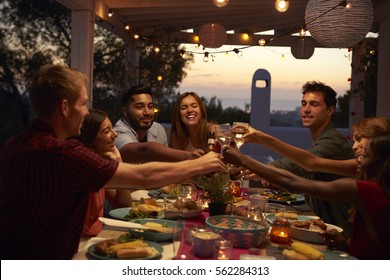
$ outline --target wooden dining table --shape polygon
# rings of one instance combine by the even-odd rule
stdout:
[[[205,221],[209,215],[208,211],[203,211],[199,216],[189,219],[183,219],[177,222],[182,223],[184,227],[180,237],[173,242],[165,242],[159,244],[163,247],[163,251],[161,259],[169,260],[176,259],[184,259],[203,260],[208,258],[201,258],[193,254],[192,249],[192,243],[188,241],[188,233],[195,227],[205,227]],[[261,245],[254,248],[238,248],[234,247],[232,259],[238,260],[241,259],[284,259],[282,255],[282,250],[286,247],[283,245],[274,243],[270,241],[269,235],[267,235]],[[88,247],[98,242],[109,239],[115,239],[124,234],[128,233],[127,229],[111,227],[104,224],[103,230],[94,238],[81,240],[78,253],[74,255],[73,260],[81,260],[94,259],[94,257],[88,254]],[[298,206],[302,209],[298,215],[313,215],[307,205],[297,205],[293,208],[289,208],[288,204],[286,207],[291,211],[296,211]],[[314,244],[310,243],[311,246],[320,250],[325,250],[326,246],[322,244]]]

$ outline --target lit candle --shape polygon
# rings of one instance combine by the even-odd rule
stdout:
[[[275,220],[272,225],[270,233],[270,240],[276,243],[286,243],[290,242],[291,238],[291,229],[290,224],[288,221],[284,220]]]
[[[214,250],[214,259],[221,260],[230,260],[232,257],[233,247],[232,243],[228,240],[224,239],[218,239],[220,240],[216,240],[214,244],[215,245]]]
[[[219,255],[217,258],[219,260],[229,260],[230,258],[229,257],[225,255],[223,251],[221,252],[220,250]]]

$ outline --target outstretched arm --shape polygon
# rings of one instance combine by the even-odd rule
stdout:
[[[356,206],[358,202],[358,193],[355,180],[351,178],[345,178],[329,182],[325,182],[305,179],[295,175],[294,174],[283,169],[271,167],[261,163],[243,154],[236,149],[228,146],[224,151],[224,160],[227,162],[244,167],[255,173],[257,175],[275,185],[286,189],[294,193],[303,193],[326,200],[328,200],[351,203],[351,204]]]
[[[138,142],[133,142],[125,145],[120,151],[123,161],[129,163],[143,163],[153,161],[159,161],[172,162],[198,158],[199,156],[204,154],[204,151],[198,150],[192,152],[173,149],[159,143],[155,142],[140,143]]]
[[[106,188],[129,189],[150,189],[180,182],[186,179],[199,175],[207,174],[211,172],[219,171],[223,171],[227,168],[220,158],[219,154],[212,152],[210,152],[205,155],[196,159],[176,162],[151,162],[143,164],[136,164],[120,163],[114,175],[105,186]]]
[[[308,171],[313,172],[320,172],[337,174],[345,176],[355,177],[357,175],[358,163],[355,159],[343,160],[336,160],[323,158],[315,155],[307,151],[286,143],[270,135],[266,134],[251,127],[249,127],[249,132],[244,135],[246,143],[255,143],[264,145],[299,165]]]

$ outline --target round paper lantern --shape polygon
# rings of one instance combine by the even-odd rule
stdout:
[[[210,48],[218,48],[222,46],[225,42],[227,38],[226,30],[225,27],[217,23],[207,23],[203,25],[202,25],[200,29],[198,34],[200,43],[205,47]]]
[[[313,54],[315,49],[315,45],[313,39],[310,37],[299,37],[295,43],[291,46],[291,52],[293,56],[297,59],[309,59]]]
[[[373,23],[374,13],[372,4],[370,0],[348,0],[348,2],[351,6],[350,8],[344,7],[347,3],[347,1],[334,0],[309,0],[306,7],[305,18],[306,26],[312,36],[317,42],[326,47],[344,48],[353,46],[360,42],[366,35],[369,31]]]

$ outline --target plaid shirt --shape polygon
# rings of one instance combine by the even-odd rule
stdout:
[[[111,160],[104,159],[86,147],[76,140],[62,140],[57,138],[53,129],[45,122],[35,119],[27,131],[10,139],[2,149],[0,155],[0,218],[2,225],[0,232],[0,259],[70,259],[76,253],[86,213],[89,191],[97,191],[111,179],[118,166],[118,162]]]

